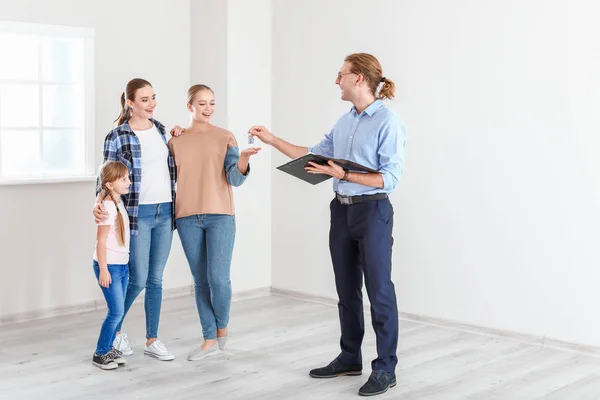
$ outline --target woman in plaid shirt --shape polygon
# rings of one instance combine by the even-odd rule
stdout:
[[[145,353],[163,361],[174,359],[174,354],[157,338],[162,299],[162,284],[163,272],[171,247],[174,225],[173,213],[174,209],[176,174],[174,161],[168,146],[164,125],[153,118],[156,101],[154,90],[149,82],[143,79],[137,78],[127,83],[125,92],[121,95],[121,113],[115,121],[117,126],[106,136],[104,146],[104,163],[108,160],[119,160],[128,167],[132,184],[130,192],[122,197],[128,213],[131,233],[129,271],[129,282],[125,299],[125,315],[140,292],[145,288],[146,338]],[[121,332],[121,320],[113,346],[125,355],[133,354],[125,333]],[[101,204],[97,204],[93,211],[97,222],[105,219],[107,215]],[[99,194],[99,200],[103,199],[103,194]]]

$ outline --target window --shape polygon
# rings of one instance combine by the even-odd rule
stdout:
[[[0,64],[0,183],[52,181],[88,177],[94,174],[93,95],[93,31],[89,29],[2,21],[0,25],[0,53],[2,57]]]

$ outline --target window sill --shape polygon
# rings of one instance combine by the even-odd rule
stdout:
[[[18,178],[12,179],[8,178],[0,179],[0,186],[20,185],[41,184],[73,183],[76,182],[96,182],[96,175],[83,175],[81,176],[57,177],[50,177],[22,178]]]

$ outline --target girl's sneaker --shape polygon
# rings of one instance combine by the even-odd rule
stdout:
[[[126,364],[126,360],[122,357],[122,353],[118,350],[113,347],[107,354],[108,354],[113,358],[114,362],[118,365],[122,365]]]
[[[103,355],[100,355],[96,353],[94,353],[92,363],[96,366],[104,370],[109,370],[118,368],[118,364],[114,361],[112,357],[113,356],[108,353]]]
[[[127,334],[121,332],[121,333],[117,334],[113,343],[113,347],[121,352],[122,355],[128,356],[133,354],[133,350],[131,348],[127,339]]]

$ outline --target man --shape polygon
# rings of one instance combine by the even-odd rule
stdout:
[[[394,97],[395,84],[383,76],[380,62],[371,54],[359,53],[347,56],[335,82],[340,87],[342,99],[353,103],[352,109],[341,117],[330,132],[316,146],[308,148],[294,145],[274,135],[262,126],[253,126],[248,133],[292,158],[298,158],[309,152],[331,158],[346,159],[378,171],[379,173],[350,172],[331,161],[326,165],[311,164],[306,168],[309,173],[331,175],[334,179],[335,198],[331,205],[331,223],[329,243],[339,301],[338,305],[341,328],[341,353],[327,366],[310,371],[310,376],[316,378],[329,378],[345,375],[362,375],[361,345],[364,334],[364,324],[362,294],[362,274],[371,304],[372,323],[376,335],[378,357],[372,363],[372,372],[366,384],[360,388],[359,395],[366,396],[381,394],[396,385],[395,368],[397,364],[398,315],[395,291],[391,276],[393,208],[388,197],[395,189],[403,170],[406,133],[403,122],[381,101]]]

